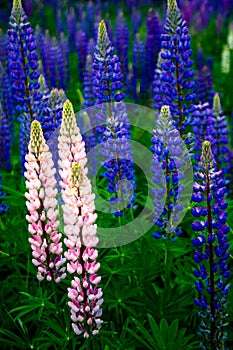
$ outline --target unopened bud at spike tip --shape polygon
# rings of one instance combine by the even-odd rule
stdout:
[[[211,143],[208,141],[204,141],[202,144],[201,164],[201,165],[205,167],[205,168],[211,166],[209,167],[213,167],[214,162],[214,158],[211,147]]]
[[[103,46],[105,43],[109,41],[109,40],[106,27],[104,20],[102,20],[99,25],[98,30],[98,37],[97,42],[99,46]]]
[[[38,155],[44,151],[45,141],[43,134],[43,132],[40,124],[39,121],[36,120],[32,122],[31,127],[30,139],[29,148],[32,153],[36,153]]]
[[[167,12],[168,16],[174,18],[176,14],[178,9],[177,2],[176,0],[168,0],[167,5]]]
[[[21,0],[13,0],[13,2],[12,13],[17,20],[19,19],[21,11],[22,11],[22,4]]]
[[[218,93],[217,93],[214,95],[213,108],[216,115],[219,115],[221,111],[221,105],[220,98]]]

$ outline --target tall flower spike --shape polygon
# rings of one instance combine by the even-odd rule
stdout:
[[[224,172],[229,174],[230,168],[228,156],[229,152],[228,143],[228,137],[227,120],[223,113],[221,106],[220,98],[218,93],[214,94],[213,108],[214,130],[212,147],[216,162],[217,169],[225,169]]]
[[[59,223],[58,218],[57,200],[56,197],[57,193],[55,175],[56,171],[52,159],[52,155],[45,141],[39,121],[33,121],[31,127],[30,143],[28,147],[28,153],[25,158],[25,165],[26,171],[24,175],[26,179],[26,187],[29,191],[24,194],[27,199],[26,203],[29,213],[26,217],[28,223],[28,229],[30,234],[29,243],[31,244],[33,257],[32,262],[38,269],[37,276],[38,281],[45,279],[48,281],[54,280],[58,283],[62,279],[66,277],[64,264],[66,260],[63,255],[62,241],[61,243],[62,234],[58,232]]]
[[[96,104],[109,103],[108,105],[103,105],[100,113],[96,113],[96,117],[99,124],[96,128],[97,140],[100,143],[104,141],[105,143],[101,151],[101,155],[108,159],[103,165],[106,170],[102,175],[108,180],[108,191],[111,195],[110,200],[111,204],[117,204],[121,203],[125,210],[124,204],[128,208],[132,207],[135,197],[133,191],[135,187],[135,183],[132,154],[129,142],[130,138],[130,127],[127,115],[123,101],[125,95],[122,91],[123,86],[122,79],[121,66],[118,57],[113,54],[114,49],[109,39],[104,21],[101,21],[99,25],[97,43],[93,61],[94,89],[94,93],[96,100]],[[124,213],[120,210],[113,210],[114,214],[121,217]],[[106,123],[106,127],[102,125]]]
[[[182,141],[176,129],[172,120],[169,106],[164,105],[161,109],[160,115],[158,117],[155,122],[155,129],[153,132],[152,145],[151,149],[153,153],[152,171],[154,175],[152,179],[154,183],[154,187],[153,192],[156,200],[154,203],[154,222],[157,227],[156,231],[152,236],[156,238],[169,238],[175,241],[175,235],[179,236],[181,233],[181,229],[177,228],[172,230],[173,225],[178,221],[179,213],[183,208],[180,204],[176,205],[177,202],[182,192],[182,188],[179,183],[179,181],[182,177],[182,173],[180,170],[182,167],[181,159],[185,157],[183,156]],[[161,215],[158,214],[161,212],[161,206],[165,198],[164,208]],[[163,186],[163,172],[166,179],[166,187]]]
[[[71,288],[68,288],[69,305],[71,310],[71,317],[73,330],[77,334],[83,333],[84,338],[88,338],[91,332],[94,335],[98,333],[102,322],[100,318],[102,311],[100,307],[103,302],[101,288],[97,287],[101,279],[97,274],[100,264],[96,262],[98,251],[93,248],[98,244],[98,239],[96,236],[97,227],[95,223],[97,216],[94,212],[95,211],[94,200],[95,196],[92,194],[91,183],[87,176],[87,168],[85,167],[87,160],[83,141],[77,125],[72,105],[69,101],[65,101],[63,109],[63,116],[59,139],[59,152],[60,158],[59,163],[60,169],[62,194],[63,202],[64,232],[66,236],[64,242],[67,248],[65,255],[68,262],[67,266],[67,270],[70,274],[77,273],[79,277],[75,276],[71,283]]]
[[[194,91],[195,83],[193,79],[194,71],[192,70],[193,62],[190,58],[192,51],[190,48],[190,37],[186,23],[181,14],[177,6],[176,0],[169,0],[168,2],[167,15],[164,27],[164,32],[161,36],[161,58],[162,58],[160,78],[161,83],[154,99],[161,102],[157,103],[160,107],[157,111],[158,113],[163,104],[165,104],[169,106],[177,127],[182,138],[188,143],[190,142],[189,138],[185,136],[186,128],[192,119],[192,113],[194,112],[195,108],[193,104],[196,96]]]
[[[226,332],[223,330],[227,320],[227,309],[228,305],[226,297],[229,291],[230,285],[227,281],[230,273],[227,263],[230,253],[228,252],[229,244],[227,241],[227,234],[230,230],[226,223],[227,215],[226,209],[227,207],[224,197],[226,190],[224,183],[222,171],[216,171],[214,158],[209,141],[204,141],[202,145],[202,150],[201,159],[199,165],[199,171],[195,173],[195,183],[194,183],[192,199],[196,205],[191,209],[192,214],[196,220],[192,225],[192,229],[199,234],[192,241],[195,248],[194,257],[197,267],[193,272],[196,278],[195,285],[198,295],[194,300],[195,305],[199,308],[198,315],[201,319],[198,334],[203,337],[203,341],[200,345],[202,349],[214,349],[218,350],[225,349]]]
[[[22,163],[24,163],[24,158],[26,151],[26,145],[28,142],[31,122],[35,119],[40,120],[42,117],[43,104],[41,102],[42,96],[39,90],[40,86],[38,79],[40,75],[38,71],[38,56],[36,50],[36,42],[34,34],[23,8],[20,0],[14,0],[13,5],[12,12],[10,17],[8,35],[8,55],[10,76],[12,80],[12,93],[17,105],[17,109],[21,113],[18,119],[21,123],[21,138],[25,141],[20,144],[21,147]]]

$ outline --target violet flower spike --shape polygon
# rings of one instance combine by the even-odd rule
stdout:
[[[197,204],[191,210],[192,215],[196,218],[192,225],[192,229],[199,234],[191,241],[195,247],[194,260],[197,264],[197,268],[193,272],[196,278],[195,285],[198,295],[194,300],[195,305],[199,308],[198,316],[201,318],[198,334],[204,339],[200,345],[201,349],[208,349],[221,350],[227,348],[224,346],[227,334],[224,328],[227,321],[227,307],[228,309],[227,295],[229,291],[230,285],[227,281],[230,271],[227,262],[230,255],[227,234],[230,229],[226,222],[227,216],[226,208],[227,204],[224,199],[226,192],[224,185],[223,175],[222,171],[218,171],[215,166],[214,156],[211,149],[211,145],[209,141],[204,141],[202,145],[202,152],[199,164],[199,170],[195,174],[194,192],[191,199]]]

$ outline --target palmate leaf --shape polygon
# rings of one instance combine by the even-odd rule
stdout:
[[[7,344],[8,348],[9,346],[13,346],[17,349],[26,349],[30,348],[29,342],[25,340],[16,335],[15,333],[5,329],[1,328],[0,329],[0,344]]]
[[[35,319],[40,319],[42,315],[44,308],[55,310],[56,308],[54,304],[50,302],[48,297],[46,297],[46,292],[44,296],[40,287],[38,290],[39,296],[40,297],[35,297],[27,293],[23,292],[19,293],[27,297],[27,299],[23,299],[22,302],[24,305],[19,306],[15,308],[10,311],[10,314],[14,313],[18,313],[17,314],[14,319],[15,320],[16,320],[32,312],[34,313]]]
[[[128,328],[128,332],[134,336],[138,341],[144,345],[145,349],[168,350],[191,350],[199,348],[199,341],[194,341],[190,342],[194,335],[185,336],[186,328],[179,329],[178,319],[173,321],[169,327],[165,318],[161,320],[159,326],[157,324],[153,317],[149,314],[147,314],[150,330],[141,323],[135,319],[131,319],[137,327],[137,329],[141,334],[141,336],[136,332]]]

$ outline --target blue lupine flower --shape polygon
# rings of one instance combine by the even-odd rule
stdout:
[[[92,66],[93,64],[92,57],[93,56],[89,55],[87,57],[86,67],[84,73],[83,86],[83,90],[84,104],[85,108],[89,107],[94,105],[94,98],[93,83]]]
[[[203,104],[207,102],[208,102],[211,107],[212,107],[214,93],[212,83],[212,79],[211,72],[208,66],[204,66],[199,70],[197,72],[197,85],[196,83],[197,89],[197,96],[198,102],[200,102]]]
[[[71,51],[74,51],[75,49],[75,39],[77,28],[77,21],[75,13],[74,8],[70,8],[68,12],[67,10],[66,16],[67,22],[66,21],[67,27],[68,36],[69,42],[69,47]]]
[[[1,103],[0,106],[0,168],[9,170],[11,168],[11,164],[10,145],[10,130],[8,121],[6,116],[2,108]]]
[[[34,35],[21,4],[21,0],[14,0],[9,23],[10,28],[8,31],[8,38],[9,42],[8,47],[8,54],[10,75],[12,82],[12,91],[14,99],[16,100],[17,108],[20,113],[20,115],[18,119],[21,123],[20,131],[26,136],[25,142],[20,144],[21,147],[22,163],[24,163],[24,156],[26,151],[27,139],[29,136],[31,122],[35,119],[40,120],[43,108],[41,102],[42,96],[39,90],[40,89],[40,85],[38,81],[39,76],[38,67],[38,56],[36,52],[36,43]]]
[[[64,79],[65,79],[64,83],[65,85],[64,90],[68,89],[70,80],[70,71],[69,54],[69,47],[68,42],[63,32],[60,35],[59,46],[61,49],[63,57],[64,65]],[[62,86],[59,87],[62,88]]]
[[[119,59],[121,63],[121,70],[123,77],[124,82],[126,82],[128,74],[128,56],[129,36],[129,30],[122,11],[119,11],[116,22],[116,48]]]
[[[158,238],[166,238],[168,237],[175,241],[175,235],[179,236],[182,233],[180,228],[175,228],[179,218],[178,214],[184,207],[178,203],[182,190],[179,181],[182,177],[181,166],[180,159],[184,158],[182,146],[182,141],[172,119],[169,106],[163,106],[159,115],[155,122],[155,129],[153,132],[152,145],[151,149],[153,153],[153,159],[152,170],[154,174],[152,179],[154,183],[155,187],[153,191],[155,197],[154,208],[154,222],[158,229],[153,233],[153,237]],[[163,200],[165,200],[163,211],[160,213]],[[166,187],[163,186],[164,176],[166,180]]]
[[[86,65],[87,49],[88,41],[86,33],[82,30],[79,30],[76,34],[76,48],[78,55],[78,71],[80,82],[83,82],[83,78],[84,70]]]
[[[202,143],[206,140],[213,142],[214,128],[214,122],[212,109],[210,107],[208,103],[202,103],[204,104],[198,103],[200,104],[196,105],[196,109],[193,114],[192,124],[193,128],[194,142],[193,148],[194,152],[194,160],[198,163],[200,160],[200,156],[202,147]]]
[[[1,62],[0,63],[0,99],[2,106],[3,111],[8,121],[10,128],[11,135],[13,136],[14,132],[13,115],[14,117],[14,107],[13,103],[12,90],[11,86],[8,72],[4,68]]]
[[[100,123],[96,128],[97,142],[104,142],[104,147],[102,154],[105,158],[110,159],[102,164],[106,170],[103,175],[108,181],[108,192],[111,194],[110,203],[121,203],[123,208],[127,201],[127,207],[131,207],[135,198],[134,194],[130,195],[128,193],[133,193],[135,186],[134,172],[132,159],[131,148],[129,144],[130,136],[130,128],[123,101],[125,95],[122,91],[123,86],[122,81],[123,77],[121,71],[121,66],[118,57],[113,53],[114,49],[108,37],[106,27],[104,21],[101,21],[99,26],[98,35],[98,39],[93,61],[94,93],[96,100],[96,104],[109,103],[101,113],[96,113],[96,117]],[[114,212],[116,216],[123,216],[122,210],[118,210]],[[106,127],[102,125],[106,122]]]
[[[145,47],[144,43],[140,39],[140,38],[139,34],[136,34],[134,43],[133,48],[132,58],[133,72],[132,82],[133,96],[135,102],[138,102],[143,93],[145,93],[146,85],[146,58]]]
[[[150,86],[153,80],[155,70],[159,52],[160,50],[161,39],[160,38],[161,33],[161,29],[158,16],[156,12],[152,9],[150,9],[148,13],[146,21],[147,29],[147,34],[145,47],[146,53],[146,61],[147,75],[148,83],[147,81],[148,86]]]
[[[169,106],[172,114],[175,119],[177,128],[179,131],[182,138],[185,139],[186,128],[192,118],[192,114],[195,109],[193,102],[196,96],[194,91],[195,85],[193,78],[194,74],[193,68],[193,62],[190,58],[192,51],[190,48],[190,37],[186,23],[181,14],[177,6],[176,0],[168,0],[168,5],[166,21],[164,27],[164,32],[161,36],[161,54],[162,61],[160,66],[161,70],[160,79],[161,83],[155,94],[155,99],[157,103],[157,113],[164,104]],[[188,138],[186,142],[190,142]]]
[[[229,244],[227,240],[227,235],[229,228],[226,223],[227,213],[225,210],[227,206],[224,197],[226,190],[224,186],[223,175],[222,170],[218,171],[215,166],[215,162],[209,141],[204,141],[202,145],[202,152],[199,164],[199,171],[195,173],[194,194],[192,198],[193,202],[197,203],[191,211],[197,221],[192,224],[192,229],[198,234],[192,241],[195,248],[194,259],[197,264],[196,268],[193,272],[196,279],[195,284],[198,295],[194,302],[201,310],[197,313],[201,319],[198,334],[203,336],[202,349],[225,349],[224,345],[225,337],[224,326],[227,316],[227,304],[226,297],[228,293],[230,285],[226,281],[230,274],[227,262],[230,253],[228,252]],[[203,198],[201,202],[197,199],[199,197]]]
[[[1,197],[4,197],[5,195],[6,194],[2,191],[1,184],[2,186],[2,182],[0,182],[0,211],[0,215],[2,215],[2,213],[8,210],[8,205],[4,204],[1,200]],[[2,179],[2,175],[0,173],[0,180]]]

